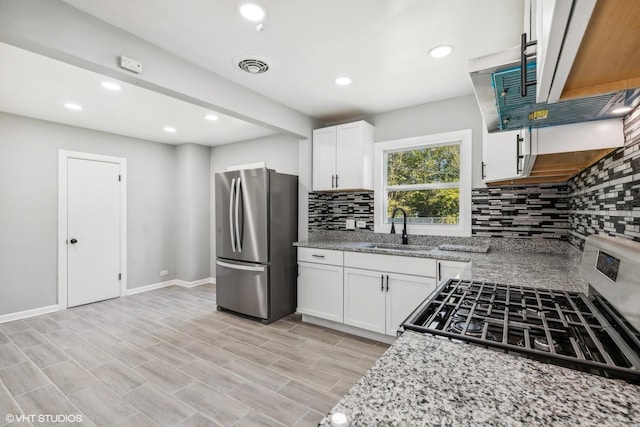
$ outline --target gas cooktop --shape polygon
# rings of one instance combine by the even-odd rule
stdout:
[[[402,325],[403,329],[433,334],[515,352],[541,360],[608,376],[624,378],[640,384],[640,344],[638,333],[625,323],[610,305],[600,297],[592,299],[580,293],[512,286],[486,282],[450,279],[442,284]]]
[[[583,276],[590,279],[591,286],[589,295],[581,293],[468,280],[450,279],[441,283],[435,291],[405,320],[399,331],[410,330],[500,349],[543,361],[608,377],[620,378],[640,385],[640,334],[637,329],[637,313],[640,307],[636,305],[632,308],[628,301],[632,301],[640,295],[640,284],[635,264],[629,263],[627,259],[640,260],[635,250],[640,250],[640,244],[630,253],[614,256],[615,250],[605,244],[606,253],[597,244],[598,239],[591,239],[583,255]],[[599,275],[593,275],[591,270],[597,271]],[[603,243],[612,243],[607,238]],[[610,298],[605,298],[598,289]]]

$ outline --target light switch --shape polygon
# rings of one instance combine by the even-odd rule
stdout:
[[[362,220],[360,220],[356,222],[356,226],[361,229],[367,228],[366,221]]]
[[[354,230],[355,228],[355,220],[351,219],[347,219],[346,222],[346,229],[349,230]]]

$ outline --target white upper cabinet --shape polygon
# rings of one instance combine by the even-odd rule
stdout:
[[[313,190],[318,191],[331,190],[335,188],[337,133],[337,126],[314,130],[313,135]]]
[[[484,183],[489,183],[529,177],[529,182],[564,182],[611,151],[624,145],[623,123],[621,119],[609,119],[558,126],[553,126],[520,131],[502,132],[488,134],[485,129],[483,136],[483,154],[482,175]]]
[[[364,121],[357,122],[313,130],[313,191],[360,190],[373,190],[373,149],[374,127]]]
[[[500,132],[489,134],[483,125],[483,152],[482,175],[483,181],[487,183],[504,180],[523,177],[524,163],[524,146],[526,134],[525,130]]]

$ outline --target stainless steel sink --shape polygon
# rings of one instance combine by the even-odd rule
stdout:
[[[363,247],[373,249],[377,249],[397,251],[419,251],[424,252],[432,250],[435,247],[431,246],[427,246],[407,245],[399,244],[377,243],[364,244]]]

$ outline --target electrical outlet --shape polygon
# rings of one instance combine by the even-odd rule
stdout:
[[[366,221],[360,220],[356,222],[357,229],[358,228],[362,229],[367,228]]]
[[[354,230],[355,228],[355,220],[351,219],[347,219],[346,221],[346,225],[345,226],[347,230]]]
[[[141,62],[125,56],[120,56],[120,67],[127,70],[137,73],[141,73],[142,71],[142,64]]]
[[[168,270],[164,270],[160,271],[160,276],[167,276],[168,274]]]

